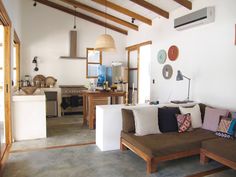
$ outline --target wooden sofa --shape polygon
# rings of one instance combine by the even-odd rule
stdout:
[[[170,132],[161,134],[157,134],[142,136],[135,136],[135,126],[134,122],[133,111],[126,109],[122,109],[123,127],[121,134],[120,147],[122,151],[129,149],[131,150],[146,161],[147,165],[146,169],[147,173],[152,173],[157,171],[157,164],[163,161],[173,160],[176,159],[200,154],[201,144],[203,141],[217,138],[213,132],[207,130],[201,129],[196,129],[190,132],[182,133],[174,132]],[[204,117],[205,105],[201,104],[200,106],[202,115],[202,119]]]
[[[209,141],[204,141],[203,140],[201,149],[200,162],[203,164],[208,163],[209,159],[209,158],[219,162],[227,166],[236,170],[236,152],[235,154],[236,146],[236,140],[227,139],[221,138],[216,138],[218,139],[207,140]]]

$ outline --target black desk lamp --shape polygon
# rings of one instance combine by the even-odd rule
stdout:
[[[185,78],[188,79],[188,96],[186,101],[189,101],[190,87],[190,83],[191,79],[183,75],[179,69],[177,72],[176,81],[182,81],[184,77]]]

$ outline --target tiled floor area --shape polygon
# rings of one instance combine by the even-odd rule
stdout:
[[[54,146],[61,146],[71,144],[81,144],[95,142],[95,130],[89,130],[87,126],[83,126],[82,117],[81,115],[74,115],[72,116],[66,116],[59,118],[48,118],[47,121],[47,134],[48,138],[44,139],[33,140],[16,142],[14,143],[13,144],[11,151],[25,150],[29,149],[42,148]]]

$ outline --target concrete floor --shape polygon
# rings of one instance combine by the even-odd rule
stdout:
[[[102,152],[94,145],[89,145],[85,146],[65,148],[61,149],[57,149],[15,153],[11,153],[4,171],[3,177],[149,177],[182,177],[215,168],[221,165],[213,161],[206,165],[200,165],[198,156],[165,162],[158,165],[158,172],[150,175],[146,175],[146,166],[144,161],[139,157],[130,151],[122,152],[118,150],[116,151]],[[207,177],[235,177],[236,173],[232,170],[228,170],[218,174],[209,176]]]
[[[81,144],[86,143],[95,142],[95,130],[90,130],[89,131],[88,126],[83,126],[82,117],[81,115],[75,115],[71,116],[66,116],[59,118],[48,118],[47,121],[47,137],[49,138],[43,139],[24,141],[14,142],[11,150],[14,151],[31,149],[38,148],[42,148],[54,146],[58,146],[72,144]]]
[[[158,172],[150,175],[146,175],[146,164],[142,159],[130,151],[122,152],[118,150],[116,151],[102,152],[94,145],[89,145],[74,147],[70,147],[55,149],[37,149],[38,148],[43,148],[51,146],[56,146],[70,144],[77,144],[95,141],[95,131],[82,126],[82,120],[81,116],[67,116],[60,119],[48,119],[47,124],[47,132],[49,137],[46,139],[17,142],[13,144],[12,151],[9,156],[4,172],[3,177],[181,177],[216,168],[221,165],[213,161],[206,165],[199,165],[199,157],[193,157],[170,161],[158,164]],[[236,171],[232,170],[228,170],[212,175],[206,177],[236,177]],[[22,152],[13,152],[13,151],[18,150],[34,149],[34,147],[38,150]]]

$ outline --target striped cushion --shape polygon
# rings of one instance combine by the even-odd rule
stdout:
[[[234,138],[235,129],[236,123],[236,119],[226,118],[222,118],[218,127],[217,132],[216,130],[216,135],[224,138],[228,138],[230,139]]]

